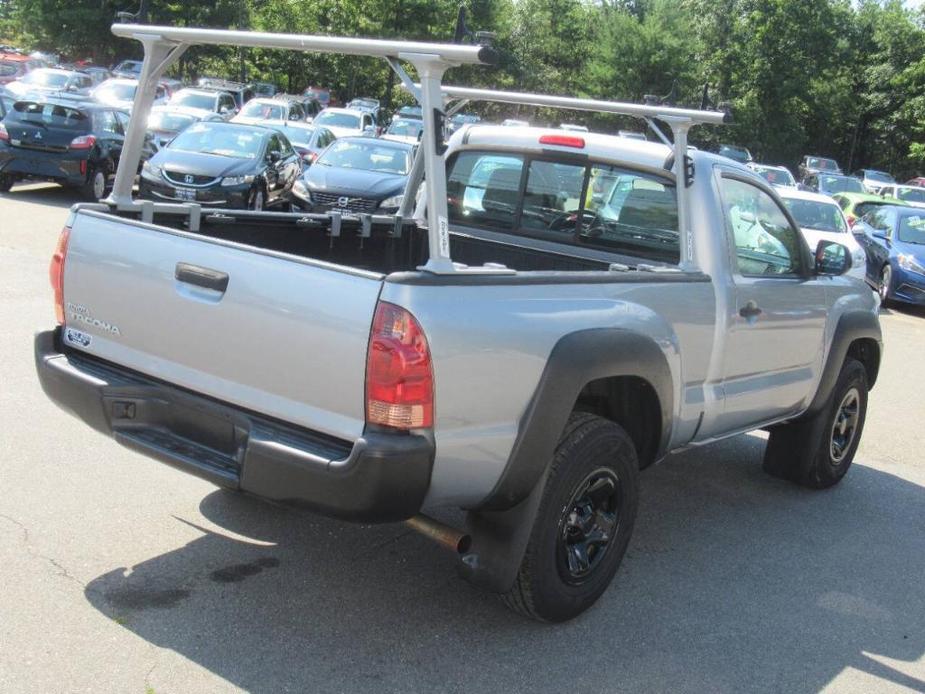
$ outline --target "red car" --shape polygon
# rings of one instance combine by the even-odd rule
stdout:
[[[914,186],[925,187],[925,177],[920,176],[909,180],[905,184]]]
[[[0,86],[20,79],[31,70],[38,67],[42,67],[41,63],[28,56],[16,53],[0,53]]]

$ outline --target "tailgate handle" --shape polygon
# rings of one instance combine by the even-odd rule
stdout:
[[[224,292],[227,288],[229,280],[229,275],[223,272],[187,263],[180,262],[176,264],[175,277],[178,281],[221,292]]]

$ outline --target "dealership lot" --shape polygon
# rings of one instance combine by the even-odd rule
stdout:
[[[54,321],[46,267],[73,194],[54,186],[34,185],[0,198],[0,313],[7,336],[0,344],[0,453],[0,692],[209,692],[614,691],[621,690],[900,691],[925,689],[925,469],[920,452],[925,444],[919,388],[925,385],[925,313],[893,309],[883,313],[885,356],[856,465],[839,487],[815,493],[769,478],[759,469],[763,439],[753,434],[673,457],[642,475],[643,502],[631,547],[615,582],[596,607],[574,622],[552,627],[525,622],[454,576],[453,557],[400,526],[362,527],[293,512],[238,497],[125,450],[59,411],[41,394],[32,367],[31,335]]]

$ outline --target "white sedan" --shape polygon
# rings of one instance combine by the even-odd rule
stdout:
[[[851,232],[849,225],[839,205],[830,196],[814,193],[779,187],[777,191],[797,223],[811,250],[814,252],[820,240],[834,241],[848,248],[852,259],[852,266],[847,274],[864,282],[866,274],[866,253]]]

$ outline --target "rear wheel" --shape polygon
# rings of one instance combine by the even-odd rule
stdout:
[[[15,181],[12,175],[6,174],[0,174],[0,193],[5,193],[10,191]]]
[[[502,598],[510,608],[528,617],[542,621],[559,622],[574,618],[593,604],[609,585],[625,553],[632,531],[638,505],[638,460],[632,440],[619,425],[593,414],[573,412],[558,444],[526,552],[513,588]]]
[[[773,476],[783,478],[813,489],[823,489],[837,484],[847,473],[859,444],[866,416],[868,393],[867,375],[864,366],[857,359],[847,358],[842,368],[828,404],[815,414],[771,429],[763,466],[765,471]]]
[[[85,183],[81,185],[80,190],[82,196],[91,201],[98,201],[105,197],[106,191],[107,178],[105,169],[101,168],[91,169],[88,174]]]

